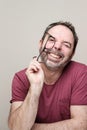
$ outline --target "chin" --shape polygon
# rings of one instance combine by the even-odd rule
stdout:
[[[60,68],[63,69],[69,62],[71,60],[67,59],[69,60],[62,61],[58,63],[51,62],[47,60],[48,61],[44,62],[46,66],[49,70],[54,70],[52,71],[57,70]]]
[[[48,70],[55,71],[59,69],[61,66],[62,68],[62,65],[58,63],[59,64],[57,64],[50,62],[45,62],[45,66],[46,66]]]

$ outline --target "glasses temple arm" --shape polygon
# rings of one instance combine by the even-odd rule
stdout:
[[[44,50],[45,50],[45,46],[42,51],[40,53],[37,58],[37,62],[39,59],[39,58]]]

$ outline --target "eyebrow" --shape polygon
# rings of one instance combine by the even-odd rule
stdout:
[[[56,40],[56,38],[50,34],[51,33],[46,32],[49,36],[50,37],[51,37]]]

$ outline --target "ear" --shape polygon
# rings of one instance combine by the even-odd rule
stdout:
[[[39,42],[39,48],[41,48],[43,43],[43,41],[41,39]]]

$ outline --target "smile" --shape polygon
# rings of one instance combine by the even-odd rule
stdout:
[[[62,60],[64,56],[61,54],[49,53],[48,55],[48,59],[55,62],[58,62]]]
[[[56,59],[60,59],[62,57],[60,55],[56,55],[52,53],[50,53],[50,56]]]

